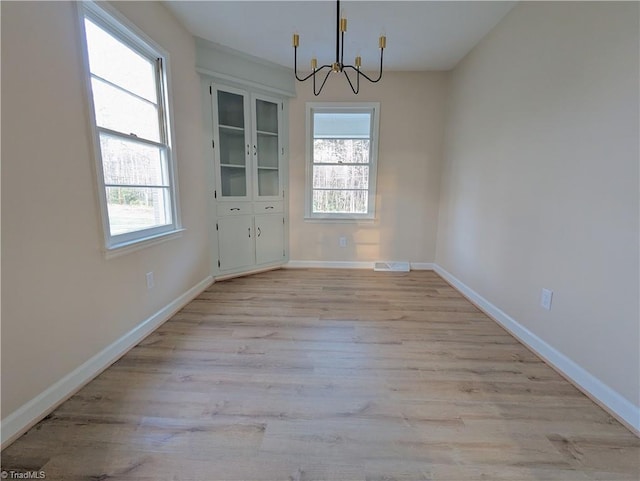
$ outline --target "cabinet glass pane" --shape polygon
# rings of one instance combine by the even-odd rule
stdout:
[[[257,148],[257,161],[258,167],[268,167],[278,169],[278,139],[276,136],[265,134],[258,134],[257,139],[258,143]]]
[[[240,128],[244,128],[244,99],[242,95],[235,94],[218,90],[218,118],[219,124],[229,126]]]
[[[258,99],[256,102],[256,116],[257,130],[264,132],[278,133],[278,104]]]
[[[246,170],[244,167],[228,166],[221,166],[221,180],[222,196],[246,196]]]
[[[226,128],[221,126],[219,129],[219,138],[220,142],[219,151],[220,161],[221,165],[234,165],[243,166],[246,164],[246,160],[244,146],[244,130],[239,130]]]
[[[259,196],[279,196],[279,188],[278,171],[273,169],[258,168],[258,191]]]
[[[258,143],[257,161],[258,183],[258,194],[260,197],[265,196],[278,196],[279,192],[278,150],[278,140],[277,136],[269,134],[259,134],[257,135]]]

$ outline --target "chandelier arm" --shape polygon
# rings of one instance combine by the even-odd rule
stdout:
[[[359,82],[360,74],[359,70],[350,65],[347,65],[343,67],[346,68],[350,68],[356,71],[356,88],[354,88],[353,84],[347,72],[347,70],[343,70],[343,72],[348,82],[353,93],[357,95],[359,92],[359,87],[360,89]]]
[[[305,81],[315,75],[315,72],[321,70],[326,67],[331,67],[328,65],[324,65],[318,69],[317,69],[309,74],[305,77],[301,78],[298,76],[297,67],[297,48],[294,47],[294,72],[295,78],[299,81]]]
[[[383,61],[383,49],[381,49],[380,64],[380,69],[379,74],[377,79],[373,79],[367,75],[363,72],[360,72],[361,75],[369,81],[373,83],[376,83],[380,81],[382,77],[383,69],[382,71]],[[355,71],[355,68],[351,66],[347,66],[354,69]]]
[[[311,72],[311,73],[306,76],[307,77],[299,78],[296,73],[296,79],[299,81],[305,81],[314,76],[315,76],[315,72]],[[317,69],[316,72],[320,70],[321,69]]]
[[[315,69],[315,71],[310,73],[304,80],[309,79],[307,78],[313,77],[315,83],[316,74],[324,70],[324,69],[328,69],[327,76],[331,73],[332,69],[332,65],[328,64],[325,64],[320,67]],[[325,81],[326,83],[326,76],[324,81],[323,82],[323,86]]]
[[[294,70],[295,78],[299,81],[305,81],[307,80],[313,76],[315,76],[315,73],[327,68],[331,69],[331,65],[324,65],[316,69],[310,73],[306,76],[302,78],[298,76],[297,67],[297,57],[296,53],[298,49],[294,48]]]
[[[328,78],[332,71],[331,69],[330,69],[325,76],[325,77],[317,92],[316,91],[316,77],[314,74],[313,79],[313,84],[314,96],[318,96],[321,92]]]
[[[308,76],[304,78],[300,78],[298,75],[297,68],[297,47],[294,46],[294,72],[295,78],[299,81],[304,81],[310,77]]]

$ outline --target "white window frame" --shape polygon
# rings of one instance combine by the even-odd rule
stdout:
[[[305,194],[305,220],[334,221],[375,220],[375,210],[377,175],[379,132],[380,102],[358,102],[354,103],[340,102],[307,102],[306,107],[306,171]],[[334,113],[371,113],[370,146],[368,198],[368,213],[312,213],[313,199],[313,133],[314,129],[313,122],[313,112]]]
[[[176,164],[173,152],[174,139],[169,58],[169,54],[115,9],[104,2],[83,1],[78,3],[78,15],[85,81],[94,153],[98,198],[101,215],[105,250],[108,255],[125,253],[179,236],[183,229],[181,225]],[[160,59],[160,74],[158,79],[159,125],[162,139],[157,143],[163,145],[167,164],[170,200],[171,220],[170,224],[115,235],[111,235],[109,221],[108,206],[102,161],[102,155],[100,143],[100,131],[110,133],[109,129],[97,127],[93,98],[88,50],[85,27],[85,18],[88,18],[131,49],[148,58]]]

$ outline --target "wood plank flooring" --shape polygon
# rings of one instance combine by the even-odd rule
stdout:
[[[638,480],[640,476],[640,440],[607,414],[462,297],[433,272],[385,273],[357,270],[278,270],[216,283],[174,317],[2,453],[2,470],[45,471],[48,480],[244,480],[334,480],[338,481],[445,480]]]

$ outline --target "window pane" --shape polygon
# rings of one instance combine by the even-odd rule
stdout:
[[[85,24],[91,73],[101,77],[152,102],[157,104],[155,65],[151,60],[142,56],[128,47],[105,31],[89,20],[85,18]]]
[[[371,113],[347,113],[343,112],[321,113],[315,112],[313,119],[314,138],[370,138],[371,122]]]
[[[169,179],[164,149],[154,146],[101,133],[100,138],[104,178],[105,184],[149,185],[162,186],[169,186]]]
[[[368,192],[360,190],[356,191],[315,190],[313,190],[313,213],[339,213],[366,214],[368,211]]]
[[[99,177],[101,203],[106,212],[108,228],[105,237],[107,248],[116,248],[146,239],[149,235],[164,234],[178,227],[178,214],[175,208],[171,148],[167,133],[170,129],[167,123],[165,99],[161,93],[171,91],[161,73],[160,59],[164,61],[162,53],[151,41],[141,38],[130,28],[102,10],[98,2],[85,2],[83,6],[89,69],[88,78],[91,83],[91,92],[95,116],[92,120],[100,151],[97,160],[100,164]]]
[[[110,232],[112,236],[159,226],[167,225],[172,223],[168,188],[138,188],[106,187]]]
[[[347,166],[345,165],[330,165],[328,166],[314,166],[313,171],[313,188],[344,189],[368,189],[369,185],[369,169],[368,165]]]
[[[307,176],[307,210],[304,214],[309,217],[353,219],[360,218],[375,218],[374,203],[368,203],[375,195],[375,168],[376,158],[374,149],[377,135],[377,121],[378,103],[369,103],[338,106],[332,104],[307,104],[307,111],[311,121],[308,127],[311,131],[308,137],[312,144],[306,146],[312,150],[307,168],[311,168],[311,175]]]
[[[138,98],[94,78],[92,82],[92,86],[97,125],[106,128],[127,134],[133,133],[138,137],[160,142],[158,113],[155,106]]]
[[[369,163],[369,155],[370,141],[358,139],[344,139],[338,140],[330,139],[314,139],[314,163]]]

